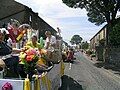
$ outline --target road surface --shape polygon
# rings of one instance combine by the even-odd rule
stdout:
[[[80,52],[78,52],[74,55],[76,56],[76,61],[75,59],[74,63],[65,63],[65,74],[62,78],[62,88],[61,86],[60,90],[120,90],[120,78],[116,76],[108,71],[102,68],[99,68],[94,65],[94,63],[93,63]]]

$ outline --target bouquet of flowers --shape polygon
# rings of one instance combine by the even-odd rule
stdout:
[[[36,67],[35,69],[38,59],[39,61],[40,56],[39,51],[35,49],[31,48],[27,50],[20,53],[20,64],[23,64],[24,65],[24,69],[26,73],[26,74],[30,75],[31,73],[33,75],[35,72]]]

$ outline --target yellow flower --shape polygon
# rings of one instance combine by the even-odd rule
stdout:
[[[24,59],[26,57],[26,53],[22,52],[20,52],[20,56],[19,54],[20,59]]]

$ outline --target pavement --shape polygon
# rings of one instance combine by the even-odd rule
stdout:
[[[91,60],[91,57],[84,53],[82,53],[86,58],[86,59],[95,64],[95,66],[99,67],[97,68],[102,68],[103,69],[108,73],[114,77],[116,79],[120,79],[120,68],[119,68],[115,66],[110,64],[106,64],[101,61],[97,61],[97,60],[94,56]]]

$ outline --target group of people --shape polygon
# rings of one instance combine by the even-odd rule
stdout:
[[[36,49],[41,50],[43,48],[47,50],[53,49],[56,45],[56,37],[52,35],[50,31],[46,31],[45,33],[46,37],[44,48],[38,41],[37,35],[35,35],[35,34],[31,36],[31,40],[25,43],[25,46],[23,48],[19,49],[14,48],[13,50],[12,45],[10,47],[7,41],[6,43],[4,40],[5,37],[4,30],[0,29],[0,62],[4,61],[4,66],[7,67],[7,69],[11,69],[9,70],[14,72],[13,77],[19,77],[19,75],[22,77],[26,77],[26,75],[23,70],[23,66],[19,64],[19,53],[27,49],[32,48],[38,48]],[[4,48],[8,48],[9,46],[9,50],[5,49],[2,48],[5,46],[7,46]],[[0,68],[5,68],[1,66],[3,65],[0,65]],[[6,45],[2,46],[4,42],[4,44]],[[9,51],[10,50],[12,51]]]
[[[55,36],[52,35],[50,31],[47,31],[45,32],[46,38],[44,47],[38,42],[37,35],[33,34],[31,38],[31,41],[28,41],[26,44],[27,48],[38,48],[39,50],[43,48],[46,49],[50,48],[50,46],[55,46],[56,42],[56,40]]]
[[[67,49],[65,49],[62,54],[63,59],[64,61],[73,62],[74,56],[74,50],[71,48]]]

